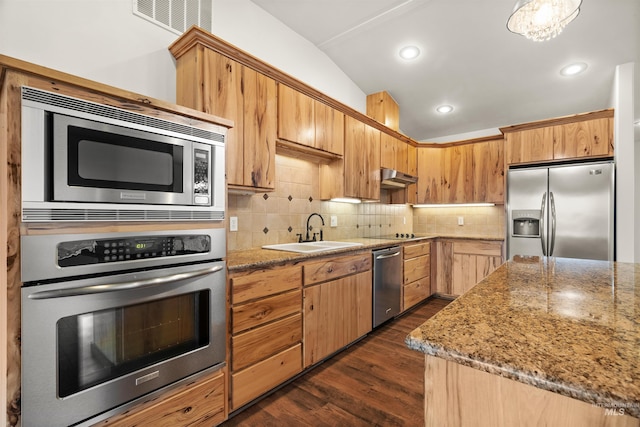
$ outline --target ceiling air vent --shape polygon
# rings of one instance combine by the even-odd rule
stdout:
[[[196,25],[210,32],[212,23],[212,6],[213,0],[133,0],[133,8],[134,14],[144,18],[177,34],[181,34],[193,25]]]

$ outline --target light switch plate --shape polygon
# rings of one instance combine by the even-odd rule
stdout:
[[[229,218],[229,223],[230,231],[238,231],[238,218],[239,217],[233,216]]]
[[[462,216],[458,216],[458,225],[460,226],[464,225],[464,218]]]
[[[333,227],[337,227],[338,223],[338,221],[337,216],[333,215],[330,218],[330,226]]]

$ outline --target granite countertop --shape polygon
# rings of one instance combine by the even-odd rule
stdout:
[[[501,236],[475,235],[468,236],[419,235],[412,239],[402,240],[379,238],[364,238],[340,239],[340,241],[348,242],[361,243],[363,246],[350,247],[328,251],[309,253],[299,253],[258,248],[230,251],[227,254],[227,267],[229,271],[238,271],[253,268],[262,268],[288,262],[298,262],[317,257],[331,255],[339,255],[351,252],[354,253],[361,250],[368,250],[406,243],[418,242],[422,240],[441,238],[487,240],[501,241],[505,238]]]
[[[412,349],[590,403],[612,408],[624,408],[626,414],[640,418],[640,264],[556,258],[539,258],[535,257],[506,262],[484,280],[408,335],[405,343]]]

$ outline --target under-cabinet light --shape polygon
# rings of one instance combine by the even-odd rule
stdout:
[[[358,204],[362,202],[360,199],[350,198],[334,198],[329,200],[332,202],[349,203],[355,204]]]
[[[415,208],[441,208],[462,207],[491,207],[496,205],[493,203],[462,203],[460,204],[417,204],[412,206]]]

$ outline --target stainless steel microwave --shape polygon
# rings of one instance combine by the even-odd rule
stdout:
[[[174,122],[122,109],[28,87],[22,87],[22,219],[27,222],[58,221],[112,221],[223,220],[225,210],[225,155],[224,142],[227,129],[221,126],[204,129],[180,122]]]

